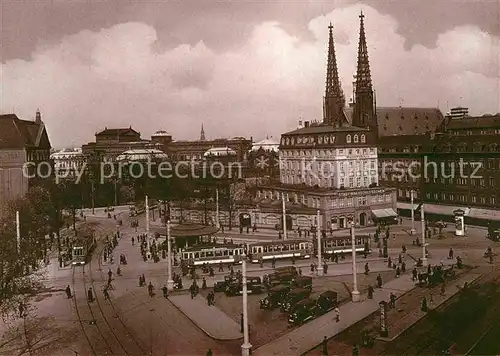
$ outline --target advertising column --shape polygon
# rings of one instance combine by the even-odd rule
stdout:
[[[455,219],[455,230],[456,228],[455,235],[458,236],[465,236],[465,232],[464,215],[464,211],[460,209],[458,209],[453,211]]]

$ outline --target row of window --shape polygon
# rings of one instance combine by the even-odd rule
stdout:
[[[441,201],[454,202],[466,204],[473,204],[492,205],[496,205],[496,196],[488,196],[490,197],[472,195],[457,193],[453,193],[439,192],[431,193],[427,192],[425,197],[428,199],[432,199],[436,201]]]
[[[336,139],[335,135],[322,135],[320,136],[310,136],[288,137],[284,137],[280,140],[282,145],[287,145],[316,144],[314,143],[323,144],[334,144]],[[364,134],[359,135],[357,134],[353,135],[349,134],[346,137],[346,142],[349,143],[353,142],[354,143],[366,143],[366,135]]]
[[[281,158],[288,157],[311,157],[313,158],[328,157],[348,155],[350,156],[354,154],[357,155],[363,154],[364,155],[370,154],[373,155],[377,153],[375,148],[358,148],[354,149],[318,150],[306,150],[308,149],[300,150],[281,150],[279,154]]]

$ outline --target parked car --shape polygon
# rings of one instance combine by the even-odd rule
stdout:
[[[261,300],[260,301],[260,309],[273,309],[279,305],[282,301],[282,300],[286,298],[289,293],[291,289],[291,285],[279,285],[272,288],[268,291],[268,296]]]
[[[288,295],[281,304],[281,311],[284,312],[288,312],[293,309],[294,306],[299,302],[306,299],[310,296],[311,292],[312,291],[307,289],[301,288],[294,288],[296,289],[292,289]]]
[[[225,292],[228,286],[236,281],[236,278],[235,278],[228,275],[226,276],[224,276],[224,280],[215,282],[214,287],[214,292]]]
[[[295,279],[294,279],[292,283],[292,287],[296,288],[307,289],[310,293],[312,290],[312,277],[308,276],[302,276]]]
[[[260,277],[248,277],[247,280],[247,294],[258,294],[262,293],[263,288],[262,283]],[[229,296],[234,296],[243,294],[243,286],[238,279],[227,286],[225,293]]]
[[[317,315],[321,315],[325,314],[331,310],[332,310],[338,306],[338,296],[337,292],[329,290],[326,291],[320,294],[317,300],[317,306],[316,313]]]
[[[315,318],[316,314],[316,309],[317,301],[313,299],[308,298],[301,301],[296,304],[292,309],[289,314],[288,319],[288,323],[292,325],[296,325],[304,323]]]

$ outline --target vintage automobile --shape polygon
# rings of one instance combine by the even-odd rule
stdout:
[[[260,277],[247,277],[247,294],[258,294],[262,293],[263,288],[262,283]],[[243,292],[242,284],[237,280],[229,284],[226,288],[225,292],[227,296],[232,296],[241,295]]]
[[[296,325],[304,323],[315,318],[316,315],[317,301],[314,299],[307,298],[297,303],[291,310],[288,317],[288,323],[291,325]]]
[[[292,285],[292,287],[296,288],[307,289],[310,293],[312,290],[312,277],[308,276],[300,276],[293,280]]]
[[[236,281],[236,278],[229,275],[225,276],[224,277],[224,281],[219,281],[215,282],[214,287],[214,292],[225,292],[228,286]]]
[[[311,290],[302,288],[295,288],[290,291],[290,292],[280,305],[282,307],[280,308],[282,312],[288,312],[299,302],[306,299],[310,296],[311,292]]]
[[[316,313],[317,315],[321,315],[325,314],[331,310],[332,310],[338,306],[338,293],[330,290],[328,290],[322,293],[321,293],[317,299],[317,304]]]
[[[291,265],[287,267],[281,267],[277,268],[274,272],[268,275],[265,279],[265,284],[270,288],[282,284],[288,284],[293,282],[297,278],[298,274],[297,269]]]
[[[289,293],[291,289],[291,285],[279,285],[272,288],[268,291],[268,296],[261,300],[260,301],[260,309],[273,309],[277,307],[282,301],[282,300],[286,298]]]

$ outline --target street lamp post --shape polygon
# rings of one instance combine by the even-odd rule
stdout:
[[[148,197],[146,194],[145,198],[145,202],[146,220],[146,229],[147,253],[147,258],[149,259],[151,258],[150,247],[150,231],[149,214],[149,210]]]
[[[285,195],[286,194],[282,193],[282,201],[283,219],[283,240],[287,240],[287,234],[286,217],[286,210]]]
[[[249,341],[248,315],[247,285],[246,272],[246,255],[242,255],[242,284],[243,292],[242,290],[243,298],[243,343],[241,346],[242,356],[250,356],[250,350],[252,346]]]
[[[414,191],[412,190],[410,191],[411,201],[411,227],[410,234],[413,235],[416,233],[415,226],[414,209]]]
[[[317,258],[318,258],[317,275],[320,276],[323,274],[322,256],[321,241],[321,233],[320,228],[321,230],[320,217],[320,211],[318,208],[317,213],[317,222],[316,226],[317,244],[318,255]]]
[[[358,290],[357,281],[357,275],[356,254],[356,250],[355,245],[356,247],[355,238],[355,225],[354,218],[351,222],[351,238],[352,258],[352,262],[353,284],[353,289],[351,293],[352,298],[352,302],[359,302],[360,300],[360,294]]]
[[[219,191],[217,187],[216,190],[216,228],[219,229],[220,229],[219,209]]]
[[[422,262],[425,267],[427,264],[426,248],[425,235],[426,232],[424,208],[424,204],[422,202],[421,209],[421,214],[422,234]]]
[[[168,256],[167,273],[168,273],[167,288],[169,290],[173,290],[174,284],[174,282],[172,278],[172,266],[171,245],[171,235],[170,224],[170,220],[168,220],[166,225],[167,227],[167,237],[166,235],[167,241],[167,252]]]

